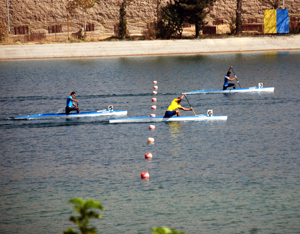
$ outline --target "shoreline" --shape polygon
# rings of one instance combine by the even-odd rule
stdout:
[[[248,52],[271,51],[283,51],[300,50],[300,35],[271,35],[273,36],[255,37],[243,37],[227,38],[205,39],[158,40],[140,41],[125,41],[103,42],[64,43],[58,44],[37,44],[15,45],[0,45],[0,60],[48,59],[84,58],[93,57],[117,57],[140,56],[156,56],[179,55],[217,53],[237,53]]]

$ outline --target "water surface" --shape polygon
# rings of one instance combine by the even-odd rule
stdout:
[[[299,66],[300,52],[260,52],[254,53],[110,58],[0,61],[0,205],[0,233],[60,233],[68,227],[75,227],[67,220],[72,213],[72,206],[66,202],[73,197],[91,198],[102,201],[104,207],[103,220],[92,222],[98,229],[98,233],[151,233],[151,227],[164,225],[188,233],[300,233],[300,176],[299,89]],[[66,120],[47,120],[13,121],[10,117],[59,111],[65,104],[65,100],[71,91],[76,91],[81,111],[94,111],[113,105],[115,110],[128,110],[128,116],[149,116],[152,112],[162,116],[171,101],[185,91],[221,88],[224,76],[231,64],[243,87],[251,87],[262,81],[265,87],[275,87],[275,93],[189,95],[188,99],[197,114],[205,114],[208,109],[213,109],[215,115],[228,115],[228,121],[204,122],[156,123],[156,130],[148,130],[149,123],[108,125],[107,118],[93,118]],[[158,80],[157,110],[151,110],[153,81]],[[150,179],[146,181],[139,179],[142,171],[150,172]],[[153,160],[145,160],[144,156],[148,151],[153,154]],[[155,137],[155,145],[147,143],[147,137]],[[181,105],[188,107],[188,103],[184,100]],[[193,115],[190,111],[182,115]]]

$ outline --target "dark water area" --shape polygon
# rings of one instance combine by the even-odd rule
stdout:
[[[75,197],[90,198],[103,201],[103,220],[91,222],[97,227],[99,233],[150,233],[153,226],[167,226],[189,234],[206,233],[300,233],[300,125],[299,120],[300,86],[299,71],[300,51],[291,52],[272,52],[140,57],[76,59],[0,61],[0,219],[0,233],[62,233],[67,227],[75,227],[68,219],[73,212],[68,200]],[[15,121],[12,117],[33,114],[55,112],[64,107],[66,99],[71,91],[76,91],[82,112],[103,109],[112,104],[115,110],[128,110],[128,117],[149,116],[152,112],[161,117],[174,98],[187,91],[222,88],[223,78],[231,64],[243,87],[252,87],[263,81],[265,87],[275,87],[275,93],[257,93],[189,95],[188,99],[197,114],[206,114],[207,109],[213,109],[215,115],[228,115],[228,121],[201,122],[155,123],[156,129],[150,131],[148,123],[130,124],[108,124],[109,117],[73,119]],[[150,175],[150,180],[140,180],[140,174],[147,170]],[[152,95],[154,79],[158,81],[158,95]],[[157,109],[151,111],[152,97],[157,97]],[[153,154],[153,160],[145,160],[144,156],[148,151]],[[156,138],[154,144],[147,144],[148,137]],[[184,99],[181,106],[190,107]],[[192,112],[180,112],[184,115],[192,115]]]

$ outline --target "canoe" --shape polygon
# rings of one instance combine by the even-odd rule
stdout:
[[[127,111],[122,110],[118,111],[104,110],[101,110],[97,111],[89,112],[73,113],[71,112],[70,114],[60,113],[47,113],[34,115],[30,115],[24,116],[14,117],[15,120],[22,120],[41,119],[49,119],[64,118],[68,119],[72,118],[91,117],[111,116],[125,116],[127,115]]]
[[[194,91],[184,92],[181,94],[211,94],[228,93],[240,93],[257,92],[274,92],[275,87],[264,87],[260,88],[255,86],[256,87],[242,88],[230,89],[224,90],[220,89],[212,90],[200,90]]]
[[[227,120],[227,116],[214,116],[201,115],[197,116],[174,116],[170,118],[156,117],[135,117],[129,118],[113,119],[109,120],[109,123],[142,123],[161,122],[170,122],[189,121],[203,121],[208,120],[206,121],[219,120]]]

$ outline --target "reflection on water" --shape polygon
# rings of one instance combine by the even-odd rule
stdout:
[[[171,138],[172,142],[172,146],[170,146],[171,155],[176,158],[181,156],[180,155],[179,152],[181,151],[180,148],[182,145],[182,139],[183,135],[179,133],[181,133],[181,123],[179,122],[166,122],[169,127],[168,131],[169,133],[169,137]]]
[[[172,138],[176,138],[178,137],[178,133],[180,133],[181,125],[181,123],[179,122],[167,122],[168,126],[170,126],[169,131],[170,131],[170,135]]]
[[[299,52],[260,52],[262,53],[214,54],[201,55],[79,59],[0,61],[0,182],[1,214],[0,233],[56,233],[60,233],[72,225],[68,220],[73,210],[67,202],[72,197],[91,198],[102,201],[104,207],[103,220],[93,223],[102,233],[150,233],[153,226],[166,226],[190,233],[298,233],[300,229],[299,218],[300,198],[299,115],[297,107],[300,101]],[[115,110],[128,110],[128,116],[150,116],[153,79],[158,81],[157,107],[156,116],[162,116],[172,100],[185,91],[205,89],[218,89],[222,87],[224,76],[232,64],[242,87],[252,87],[263,81],[265,87],[275,87],[275,93],[191,95],[189,100],[197,114],[205,114],[209,108],[216,115],[228,115],[228,121],[207,121],[168,123],[156,123],[155,131],[149,131],[148,124],[108,124],[108,118],[93,118],[65,120],[12,121],[9,117],[50,112],[54,112],[65,106],[65,100],[71,91],[75,90],[82,111],[94,111],[113,105]],[[143,171],[149,171],[150,179],[143,182],[140,176]],[[153,154],[152,160],[145,160],[144,154],[148,152]],[[147,144],[148,137],[156,138],[154,144]],[[189,106],[184,98],[182,105]],[[182,112],[183,116],[192,112]]]

